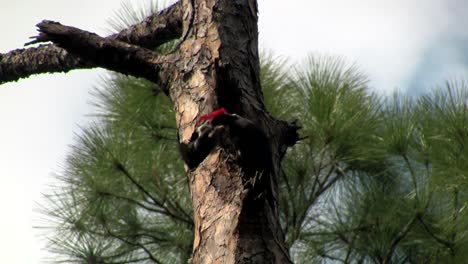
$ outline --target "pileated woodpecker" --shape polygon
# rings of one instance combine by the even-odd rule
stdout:
[[[271,168],[271,153],[268,140],[265,134],[260,127],[248,119],[235,114],[230,114],[223,107],[211,113],[201,116],[197,121],[195,129],[188,144],[181,143],[180,148],[183,159],[190,169],[197,167],[209,154],[215,146],[219,146],[226,147],[232,144],[234,148],[240,152],[240,160],[246,172],[251,171],[262,171]]]

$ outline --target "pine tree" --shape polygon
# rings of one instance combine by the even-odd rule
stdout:
[[[290,256],[295,263],[463,263],[467,258],[468,235],[467,192],[468,152],[465,147],[468,139],[468,87],[461,81],[450,82],[419,98],[409,98],[397,93],[393,98],[382,98],[369,90],[368,79],[353,65],[346,64],[344,59],[325,56],[311,56],[302,64],[294,68],[287,61],[270,54],[263,54],[258,75],[263,91],[266,111],[284,120],[300,120],[301,137],[297,144],[284,153],[286,144],[277,154],[286,155],[274,179],[278,186],[279,219],[285,238],[285,256]],[[202,232],[193,209],[191,193],[187,187],[196,175],[187,176],[179,157],[178,148],[181,125],[173,118],[180,112],[165,94],[166,88],[148,80],[112,73],[102,79],[100,85],[95,91],[96,120],[80,132],[65,162],[63,171],[42,208],[52,261],[68,263],[185,263],[192,259],[196,263],[203,262],[204,254],[193,252],[194,245]],[[123,14],[112,22],[119,32],[151,15],[126,7]],[[155,50],[160,55],[181,47],[172,42]],[[218,73],[223,84],[231,84],[230,78],[235,76],[222,70]],[[270,264],[282,258],[270,259],[266,253],[259,261]],[[215,252],[219,249],[208,243],[207,252]],[[221,95],[219,101],[228,105],[232,103]],[[4,75],[0,81],[7,81],[17,77]],[[248,263],[247,259],[237,259],[237,263]],[[9,53],[0,60],[17,55]],[[218,221],[213,217],[203,221]],[[290,122],[293,131],[297,124]],[[255,261],[255,254],[247,257]]]

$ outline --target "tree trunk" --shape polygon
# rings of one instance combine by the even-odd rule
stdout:
[[[257,13],[257,0],[181,0],[156,18],[106,38],[47,21],[38,25],[41,33],[34,42],[52,41],[58,46],[37,48],[44,54],[51,50],[51,61],[60,55],[58,64],[46,63],[47,69],[41,67],[42,63],[12,67],[12,61],[25,61],[21,56],[31,56],[31,49],[17,51],[0,56],[0,82],[14,80],[34,73],[57,71],[65,71],[76,68],[101,67],[150,79],[163,88],[169,95],[174,105],[180,142],[188,142],[194,130],[196,120],[202,115],[222,107],[231,112],[250,119],[262,129],[267,137],[271,149],[270,166],[261,172],[246,168],[236,153],[236,146],[232,144],[217,148],[196,168],[187,171],[194,213],[195,235],[192,263],[291,263],[279,220],[277,198],[277,180],[281,161],[288,147],[298,140],[297,125],[276,119],[266,112],[259,79],[259,68]],[[147,49],[149,40],[156,42],[157,36],[182,36],[181,42],[171,54],[160,56]],[[156,28],[153,36],[144,29]],[[168,30],[157,27],[163,23],[167,23]],[[67,61],[62,66],[61,61]]]
[[[257,181],[255,173],[248,174],[236,158],[236,154],[227,149],[219,149],[213,152],[194,170],[188,172],[189,182],[194,212],[195,234],[192,263],[290,263],[289,256],[279,221],[276,194],[277,185],[275,180],[286,145],[294,141],[295,127],[275,119],[266,113],[259,80],[259,64],[257,18],[257,3],[253,0],[236,1],[196,0],[191,3],[187,0],[187,5],[193,4],[190,17],[184,23],[187,32],[186,38],[180,47],[180,52],[173,62],[177,65],[174,79],[171,83],[170,94],[174,104],[181,143],[189,141],[198,117],[221,107],[250,119],[261,126],[268,136],[271,146],[274,166],[268,171],[270,175],[263,175]],[[288,142],[288,137],[293,139]]]

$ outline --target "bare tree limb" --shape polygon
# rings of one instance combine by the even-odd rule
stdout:
[[[82,69],[98,67],[102,67],[104,65],[95,64],[91,61],[81,59],[77,54],[72,54],[64,49],[52,44],[24,49],[18,49],[4,54],[0,54],[0,84],[12,81],[16,81],[22,78],[28,77],[34,74],[61,72],[67,72],[74,69]],[[179,38],[182,32],[183,11],[181,1],[178,2],[163,10],[148,17],[140,23],[105,38],[109,40],[121,41],[146,48],[154,48],[172,39]],[[143,77],[155,82],[156,75],[153,71],[153,74],[144,74],[147,76],[136,75],[134,76]],[[103,67],[112,70],[121,71],[107,67]],[[33,41],[33,43],[42,42],[39,40]],[[122,72],[127,74],[134,74],[131,72]]]
[[[177,1],[177,2],[165,9],[155,14],[149,16],[140,23],[132,26],[108,37],[109,38],[122,41],[127,43],[136,45],[150,49],[154,48],[173,39],[176,39],[180,37],[182,33],[183,23],[183,8],[182,1]]]
[[[51,41],[57,45],[97,66],[116,71],[125,74],[130,74],[134,76],[141,77],[157,82],[158,80],[159,65],[161,58],[151,50],[119,41],[101,37],[96,34],[72,27],[63,25],[57,22],[44,20],[37,25],[39,33],[37,37],[28,44],[33,44],[42,42]]]
[[[18,49],[5,54],[0,54],[0,84],[12,81],[16,81],[21,78],[28,77],[33,74],[63,72],[67,72],[73,69],[82,69],[95,67],[93,64],[83,61],[76,56],[72,55],[65,50],[54,45],[40,45],[42,46],[25,49]]]

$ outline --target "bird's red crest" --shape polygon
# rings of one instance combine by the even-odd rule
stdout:
[[[206,120],[211,123],[213,119],[217,117],[218,116],[227,114],[227,111],[223,108],[221,108],[208,114],[203,115],[197,120],[196,124],[197,126],[201,123]]]

